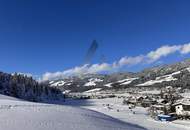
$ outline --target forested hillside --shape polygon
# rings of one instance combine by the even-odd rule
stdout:
[[[3,94],[19,98],[31,101],[39,101],[50,100],[54,100],[58,99],[62,97],[62,94],[58,89],[50,87],[49,86],[45,84],[39,83],[36,81],[31,77],[27,77],[27,76],[15,73],[16,74],[9,74],[1,72],[0,73],[0,93]]]

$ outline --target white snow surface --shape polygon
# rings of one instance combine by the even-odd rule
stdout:
[[[189,67],[187,68],[186,68],[190,73],[190,67]]]
[[[75,101],[77,100],[66,101],[66,104],[71,104],[77,107],[80,107],[89,109],[100,112],[118,119],[130,124],[132,124],[140,126],[148,130],[189,130],[190,126],[190,121],[184,121],[176,120],[172,122],[165,122],[157,121],[153,119],[148,115],[147,108],[139,107],[137,107],[132,110],[130,110],[128,105],[122,105],[122,98],[106,98],[104,99],[99,99],[79,100]],[[109,104],[109,106],[106,105]]]
[[[139,78],[130,78],[128,79],[127,79],[119,81],[117,82],[122,83],[119,85],[127,85],[131,83],[133,81]]]
[[[86,85],[83,86],[96,86],[96,83],[91,81],[90,81],[84,84]]]
[[[53,86],[62,86],[66,84],[66,82],[64,81],[58,81],[50,85]]]
[[[0,96],[0,130],[145,130],[141,127],[136,126],[138,125],[128,124],[114,118],[105,115],[98,112],[93,111],[81,108],[59,105],[53,105],[38,103],[34,103],[25,101],[13,100],[9,98],[6,96]]]
[[[180,71],[176,71],[178,72],[175,72],[171,74],[166,75],[158,77],[154,80],[151,80],[141,84],[135,85],[138,86],[149,86],[157,83],[161,83],[165,81],[174,81],[179,79],[173,77],[173,75],[176,75],[182,72]]]
[[[180,95],[186,98],[190,98],[190,92],[184,92],[186,93],[183,93]]]
[[[96,89],[92,89],[84,92],[85,93],[92,93],[97,92],[103,89],[101,88],[94,88]]]
[[[128,79],[123,79],[116,82],[108,83],[103,86],[105,86],[109,88],[113,87],[112,84],[116,83],[120,83],[120,85],[127,85],[131,83],[133,81],[139,78],[126,78]]]
[[[139,92],[141,94],[160,94],[160,90],[149,90],[145,91]]]
[[[96,78],[93,78],[89,79],[89,82],[85,83],[84,87],[85,86],[96,86],[96,83],[99,82],[103,82],[103,80]]]
[[[109,88],[113,87],[112,84],[114,83],[110,83],[103,85],[107,87]]]
[[[50,81],[49,84],[53,84],[54,82],[55,81]]]

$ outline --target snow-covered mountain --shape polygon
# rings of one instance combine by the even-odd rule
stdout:
[[[123,72],[125,73],[115,73],[107,75],[99,74],[92,74],[80,76],[70,77],[65,79],[61,79],[47,82],[53,87],[58,88],[62,91],[73,92],[83,92],[91,90],[98,88],[99,90],[116,89],[120,89],[133,87],[164,87],[170,85],[174,87],[189,88],[190,90],[190,59],[188,59],[181,62],[175,63],[176,64],[158,66],[150,68],[144,69],[143,71],[135,73]]]

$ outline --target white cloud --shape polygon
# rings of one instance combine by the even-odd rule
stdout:
[[[155,50],[151,51],[148,53],[144,55],[135,56],[133,57],[127,56],[123,57],[118,61],[115,62],[111,64],[106,63],[89,65],[88,64],[81,66],[74,67],[74,68],[63,71],[60,71],[53,73],[48,72],[43,75],[42,78],[43,82],[45,80],[53,80],[63,78],[69,76],[94,73],[104,72],[113,71],[117,69],[127,65],[131,65],[144,64],[144,63],[149,64],[158,61],[163,57],[169,56],[171,54],[178,52],[182,54],[186,54],[190,53],[190,43],[187,44],[177,45],[168,46],[170,45],[165,45],[160,47]]]
[[[88,69],[88,73],[95,73],[104,71],[108,71],[113,69],[112,66],[112,65],[105,63],[101,63],[103,64],[95,64],[91,65]]]
[[[158,60],[163,57],[165,57],[180,50],[181,48],[181,46],[180,45],[176,45],[172,46],[164,45],[166,46],[163,46],[159,48],[154,51],[149,52],[147,55],[147,58],[150,60],[147,62],[153,62]]]
[[[182,54],[186,54],[190,53],[190,43],[186,44],[184,44],[181,48],[180,53]]]
[[[120,59],[118,62],[119,67],[121,67],[127,65],[133,65],[141,63],[144,59],[144,56],[142,55],[138,55],[140,56],[132,57],[127,57],[127,56]]]
[[[105,71],[109,71],[112,70],[112,66],[106,63],[101,63],[103,64],[97,64],[89,65],[87,64],[82,66],[78,66],[71,69],[66,70],[62,72],[56,72],[52,73],[48,72],[43,75],[42,78],[43,81],[48,80],[53,80],[68,77],[66,76],[71,76],[85,74],[96,73]]]

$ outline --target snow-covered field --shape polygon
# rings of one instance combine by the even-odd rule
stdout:
[[[101,113],[94,111],[81,108],[71,107],[72,103],[69,106],[44,104],[40,103],[34,103],[25,101],[17,100],[16,98],[12,98],[7,96],[0,95],[0,130],[145,130],[145,129],[137,125],[135,125],[131,123],[126,123]],[[98,107],[97,105],[95,108]],[[84,100],[83,103],[85,102]],[[90,105],[89,108],[90,110]]]
[[[190,128],[190,121],[181,121],[177,120],[173,122],[163,122],[154,120],[147,115],[147,109],[145,108],[140,107],[136,107],[132,112],[127,105],[122,105],[122,99],[120,98],[107,98],[105,99],[98,99],[80,100],[76,100],[66,101],[66,105],[67,104],[74,106],[85,108],[96,111],[100,112],[118,119],[128,123],[135,124],[143,127],[149,130],[189,130]],[[109,105],[109,106],[107,105],[108,103]]]
[[[151,118],[147,115],[147,108],[137,107],[132,110],[129,109],[129,106],[125,105],[122,105],[122,98],[112,98],[100,99],[78,100],[68,100],[62,105],[47,104],[30,102],[19,100],[18,99],[2,95],[0,95],[0,130],[46,130],[189,130],[190,126],[190,121],[182,121],[178,120],[171,122],[166,122],[156,121]]]

